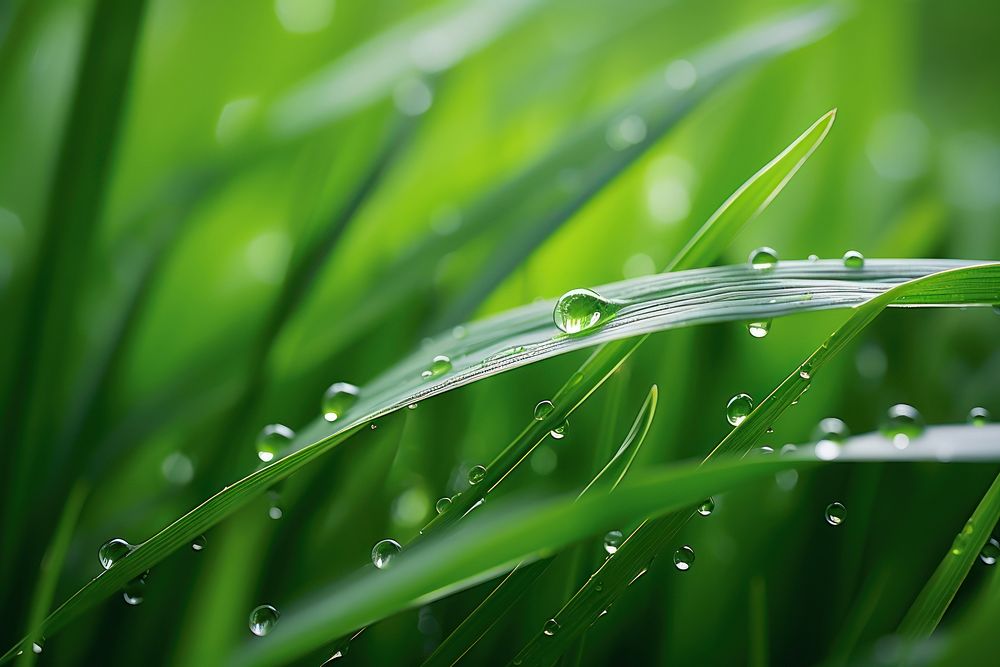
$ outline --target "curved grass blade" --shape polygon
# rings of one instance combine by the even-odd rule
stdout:
[[[301,606],[283,612],[282,623],[263,641],[248,641],[229,663],[256,666],[286,664],[327,641],[330,636],[343,634],[407,608],[431,602],[496,575],[522,559],[541,558],[583,538],[642,517],[691,506],[714,494],[767,477],[784,468],[816,466],[825,462],[807,445],[794,456],[754,456],[696,465],[685,463],[638,474],[624,482],[611,495],[590,495],[578,500],[570,496],[536,502],[509,500],[498,502],[494,509],[484,505],[473,517],[403,552],[390,569],[377,570],[370,566]],[[1000,425],[981,426],[953,425],[925,429],[920,452],[937,461],[942,447],[950,452],[959,440],[959,452],[985,451],[993,460],[1000,461]],[[894,462],[900,452],[884,438],[881,460]],[[849,461],[854,451],[848,438],[837,461]],[[565,624],[556,635],[545,638],[552,639],[566,630]],[[596,575],[591,581],[602,583]]]
[[[993,291],[1000,295],[1000,264],[955,269],[917,279],[895,287],[857,307],[853,316],[831,334],[815,352],[795,370],[708,454],[705,460],[746,454],[783,412],[807,390],[815,373],[850,342],[888,306],[895,301],[907,301],[920,292],[939,294],[952,293],[959,300],[984,288],[977,298],[983,298]],[[602,610],[607,609],[635,577],[674,538],[690,517],[690,512],[678,512],[644,523],[630,535],[618,550],[566,604],[555,617],[562,627],[557,636],[541,638],[537,634],[515,658],[527,664],[553,664],[566,649],[571,641],[588,627]],[[603,583],[599,587],[592,584],[596,579]]]
[[[427,667],[455,664],[477,643],[548,568],[553,559],[544,559],[535,562],[518,564],[434,651],[423,664]],[[625,439],[609,461],[581,492],[577,499],[613,491],[623,479],[643,442],[654,417],[658,392],[655,384],[650,390]]]
[[[940,621],[1000,518],[1000,475],[991,485],[963,528],[956,537],[953,544],[906,614],[899,626],[898,635],[911,642],[929,637]]]

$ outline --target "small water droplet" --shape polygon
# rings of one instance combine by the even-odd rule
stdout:
[[[806,361],[808,362],[803,363],[799,370],[799,375],[801,379],[807,380],[811,380],[813,369],[811,361]]]
[[[560,624],[553,618],[546,621],[543,627],[543,634],[547,636],[553,636],[558,632],[560,628]]]
[[[326,421],[333,422],[342,417],[357,401],[361,390],[355,385],[344,382],[338,382],[331,385],[324,394],[322,401],[322,412]]]
[[[685,545],[675,551],[673,558],[673,563],[678,570],[685,571],[691,567],[695,559],[695,552],[690,546]]]
[[[604,535],[603,544],[605,550],[609,555],[617,552],[623,541],[623,533],[618,530],[611,530]]]
[[[280,520],[283,516],[283,511],[281,507],[275,503],[276,504],[272,504],[268,511],[268,516],[273,520]]]
[[[845,423],[838,418],[833,417],[829,417],[821,420],[814,431],[813,439],[818,440],[829,440],[840,443],[850,434],[849,429]]]
[[[43,652],[44,639],[39,639],[32,643],[32,652],[37,655]]]
[[[565,437],[568,426],[568,420],[561,422],[563,423],[550,431],[550,436],[554,439],[558,440]]]
[[[476,485],[484,480],[486,473],[486,468],[481,465],[476,465],[469,470],[468,477],[468,481],[470,485]]]
[[[198,552],[203,551],[207,545],[207,541],[205,535],[200,535],[192,541],[191,546],[192,550]]]
[[[129,554],[134,547],[124,540],[119,538],[111,539],[99,548],[99,559],[102,565],[105,570],[109,569],[113,564]]]
[[[144,601],[144,592],[147,573],[133,579],[125,585],[122,595],[125,602],[131,606],[136,606],[140,604]]]
[[[819,259],[818,255],[814,254],[810,254],[807,258],[809,262],[815,262],[819,260]]]
[[[814,452],[816,457],[821,460],[828,461],[832,461],[839,457],[840,451],[840,446],[838,443],[831,440],[821,440],[815,445]]]
[[[560,330],[568,334],[576,334],[589,330],[606,321],[619,311],[624,304],[607,299],[591,290],[585,289],[576,289],[563,294],[558,300],[553,311],[553,321]]]
[[[543,421],[554,410],[554,406],[552,402],[548,400],[543,400],[536,405],[534,411],[534,419],[537,421]]]
[[[274,627],[277,623],[280,615],[277,609],[270,605],[260,605],[253,610],[249,617],[249,628],[252,633],[257,636],[262,637],[268,634]]]
[[[911,439],[917,437],[923,432],[924,426],[923,418],[915,408],[907,404],[898,404],[889,408],[882,430],[883,435],[890,439],[892,443],[896,448],[901,450],[907,447]]]
[[[732,397],[727,404],[726,415],[728,421],[731,425],[736,426],[743,422],[753,409],[753,401],[751,397],[743,392]]]
[[[443,497],[438,499],[435,505],[435,508],[438,514],[442,514],[446,512],[450,507],[452,503],[452,499],[448,497]]]
[[[433,359],[428,368],[421,373],[421,377],[425,379],[430,379],[441,376],[449,372],[452,368],[452,364],[450,358],[445,355],[436,355]]]
[[[707,516],[711,515],[715,508],[715,503],[714,498],[710,497],[706,499],[698,506],[697,511],[701,516]]]
[[[266,463],[272,461],[276,455],[292,441],[295,435],[293,431],[285,425],[279,424],[271,424],[264,427],[257,438],[256,444],[257,456],[261,461]]]
[[[766,246],[762,246],[751,251],[748,258],[748,262],[754,270],[769,270],[774,268],[778,262],[778,254],[774,249]]]
[[[747,323],[747,330],[752,337],[760,339],[766,337],[771,326],[771,320],[763,320],[761,321],[755,321]]]
[[[851,269],[861,269],[864,265],[864,257],[860,252],[853,250],[849,250],[844,254],[842,259],[845,267]]]
[[[991,416],[988,410],[982,407],[975,407],[970,410],[968,417],[968,423],[974,426],[984,426],[990,422]]]
[[[793,454],[797,452],[797,446],[793,444],[789,443],[782,446],[780,450],[780,455],[789,455]]]
[[[419,404],[417,403],[413,403],[411,404],[410,404],[406,407],[410,410],[415,410],[418,408]]]
[[[837,502],[833,502],[826,507],[825,516],[827,523],[833,526],[837,526],[842,524],[846,517],[846,510],[843,504]]]
[[[371,554],[372,561],[375,566],[380,569],[384,569],[388,567],[396,556],[401,552],[402,548],[400,544],[394,540],[390,539],[385,539],[378,542],[373,548]]]
[[[769,446],[763,446],[759,448],[759,453],[763,455],[770,455],[774,453],[774,451],[773,447]]]
[[[1000,557],[1000,542],[993,538],[990,538],[984,545],[980,553],[980,560],[987,565],[994,565]]]

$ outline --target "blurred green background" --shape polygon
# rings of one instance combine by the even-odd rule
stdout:
[[[530,0],[458,1],[242,0],[8,0],[0,3],[0,347],[4,408],[3,649],[25,632],[40,561],[73,488],[85,498],[54,596],[57,605],[99,571],[97,548],[111,536],[141,541],[224,485],[253,470],[255,433],[267,422],[301,426],[318,415],[320,395],[332,381],[364,383],[405,355],[436,328],[563,292],[658,271],[729,194],[825,111],[839,108],[830,137],[766,214],[737,237],[720,263],[741,263],[754,246],[773,245],[783,258],[836,257],[853,248],[870,257],[1000,258],[999,7],[991,3],[863,2],[839,6],[843,17],[828,36],[736,74],[680,115],[679,122],[553,226],[518,227],[524,197],[555,197],[574,174],[529,167],[623,104],[651,75],[687,88],[686,56],[753,24],[813,5],[776,1]],[[684,530],[699,559],[689,573],[656,566],[587,637],[585,664],[740,664],[765,651],[772,664],[812,664],[878,658],[878,638],[891,633],[996,472],[990,465],[866,464],[805,473],[790,490],[771,483],[719,497],[715,515]],[[405,542],[432,516],[434,499],[456,491],[469,466],[489,460],[522,428],[535,403],[555,391],[587,353],[577,353],[477,383],[384,420],[208,533],[206,551],[177,553],[152,572],[142,606],[109,599],[46,643],[38,663],[216,665],[249,640],[245,617],[256,604],[289,605],[368,561],[371,544],[388,535]],[[594,435],[611,419],[622,437],[651,383],[660,387],[660,409],[636,466],[704,456],[725,433],[724,403],[741,390],[761,399],[845,317],[841,312],[785,317],[760,341],[734,323],[657,334],[573,418],[569,437],[543,445],[505,490],[576,487],[589,478]],[[1000,318],[987,310],[887,312],[776,427],[771,444],[805,441],[820,417],[841,416],[855,433],[873,430],[890,404],[910,402],[932,423],[960,422],[974,404],[1000,415]],[[481,587],[375,625],[354,643],[345,663],[417,665],[489,590]],[[505,662],[564,601],[563,579],[553,575],[531,592],[469,656],[469,664]],[[962,613],[990,568],[976,567],[945,620],[944,633],[961,630]],[[751,645],[752,599],[765,599],[767,646]],[[821,514],[833,499],[849,508],[845,526],[831,532]],[[268,518],[269,502],[282,507],[281,520]]]

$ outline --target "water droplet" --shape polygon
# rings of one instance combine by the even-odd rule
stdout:
[[[827,523],[833,526],[837,526],[843,523],[846,517],[846,510],[843,504],[837,502],[833,502],[826,507],[825,516]]]
[[[537,421],[543,421],[554,410],[554,406],[552,402],[548,400],[543,400],[536,405],[534,411],[534,419]]]
[[[698,506],[697,511],[701,516],[709,516],[714,511],[715,507],[715,502],[713,498],[710,497],[706,499]]]
[[[780,455],[789,455],[793,454],[797,452],[797,446],[793,444],[789,443],[782,446],[780,450]]]
[[[442,497],[436,502],[435,507],[438,514],[442,514],[447,511],[450,507],[452,503],[452,499],[448,497]]]
[[[743,422],[753,409],[753,401],[751,397],[743,392],[732,397],[727,404],[726,415],[728,421],[731,425],[736,426]]]
[[[99,550],[99,559],[102,565],[105,570],[109,569],[113,564],[129,554],[134,547],[124,540],[119,538],[115,538],[105,543]]]
[[[136,606],[140,604],[144,601],[144,593],[146,576],[145,574],[128,582],[124,587],[122,595],[125,602],[131,606]]]
[[[199,552],[204,550],[207,545],[207,541],[205,535],[200,535],[192,541],[191,546],[192,550]]]
[[[40,639],[32,643],[32,652],[37,655],[42,653],[43,649],[44,639]]]
[[[593,291],[586,289],[576,289],[566,293],[558,299],[553,312],[553,320],[556,326],[562,331],[569,334],[574,334],[586,331],[609,319],[620,310],[623,304],[605,298]]]
[[[747,330],[752,337],[760,339],[766,337],[769,331],[771,324],[771,320],[765,320],[761,321],[748,322],[747,326]]]
[[[814,254],[810,254],[807,258],[809,262],[815,262],[819,260],[819,259],[818,255]]]
[[[429,379],[442,376],[452,369],[452,364],[450,358],[444,355],[436,355],[433,359],[429,367],[421,373],[421,377],[425,379]]]
[[[419,404],[417,403],[413,403],[411,404],[410,404],[406,407],[410,410],[415,410],[418,408]]]
[[[987,565],[994,565],[1000,557],[1000,542],[993,538],[990,538],[983,547],[980,553],[980,560]]]
[[[283,511],[281,507],[275,503],[276,504],[272,504],[268,511],[268,516],[273,520],[280,520],[283,516]]]
[[[853,269],[861,269],[864,265],[864,257],[860,252],[853,250],[848,250],[843,256],[843,263],[846,268]]]
[[[970,410],[968,417],[968,422],[974,426],[984,426],[990,422],[991,416],[988,410],[982,407],[975,407]]]
[[[906,404],[898,404],[893,406],[888,410],[886,419],[881,432],[888,438],[896,448],[901,450],[907,447],[911,439],[920,435],[924,428],[923,418],[915,408]]]
[[[807,361],[800,367],[799,372],[799,377],[804,380],[811,380],[812,374],[812,362]]]
[[[609,555],[617,552],[623,541],[623,533],[618,530],[611,530],[604,535],[603,544],[605,550]]]
[[[270,462],[284,448],[292,441],[295,435],[291,429],[281,424],[271,424],[264,427],[257,438],[256,446],[258,458],[263,462]]]
[[[840,451],[840,446],[838,443],[831,440],[821,440],[815,445],[814,452],[817,458],[824,461],[832,461],[839,457]]]
[[[324,394],[322,402],[322,409],[323,415],[326,421],[333,422],[344,415],[356,402],[360,394],[360,390],[357,386],[344,382],[338,382],[331,385]]]
[[[479,484],[485,478],[486,472],[486,468],[481,465],[476,465],[471,468],[468,474],[468,478],[469,484],[474,485]]]
[[[691,567],[695,559],[695,552],[690,546],[686,545],[678,549],[673,556],[673,563],[678,570],[685,571]]]
[[[838,418],[833,417],[829,417],[821,420],[814,431],[813,439],[818,440],[829,440],[840,443],[850,434],[849,429],[845,423]]]
[[[552,636],[556,634],[559,630],[561,626],[554,618],[546,621],[543,627],[543,634],[547,636]]]
[[[384,569],[388,567],[396,556],[401,552],[402,548],[400,544],[394,540],[390,539],[385,539],[378,542],[373,548],[371,554],[372,561],[375,566],[380,569]]]
[[[763,455],[770,455],[774,453],[774,451],[773,447],[769,446],[763,446],[759,448],[759,453]]]
[[[568,426],[568,420],[564,420],[562,424],[555,428],[550,431],[550,436],[554,439],[560,440],[565,437]]]
[[[764,246],[753,250],[748,257],[748,261],[752,268],[756,270],[767,270],[772,269],[777,265],[778,259],[778,253],[772,248]]]
[[[249,617],[249,628],[252,633],[257,636],[262,637],[268,634],[274,627],[277,623],[280,615],[277,609],[270,605],[260,605],[253,610]]]

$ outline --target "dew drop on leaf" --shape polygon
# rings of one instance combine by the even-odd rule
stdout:
[[[993,538],[990,538],[983,547],[980,553],[980,560],[987,565],[994,565],[1000,557],[1000,542]]]
[[[476,465],[471,468],[468,474],[468,480],[471,485],[479,484],[485,477],[486,473],[486,468],[481,465]]]
[[[759,321],[747,322],[747,329],[750,335],[754,338],[760,339],[766,337],[769,332],[771,325],[771,320],[763,320]]]
[[[124,540],[119,538],[115,538],[103,544],[99,550],[99,559],[104,569],[106,570],[112,567],[114,563],[125,557],[134,547]]]
[[[905,449],[909,444],[910,440],[920,435],[924,429],[924,420],[916,408],[907,404],[897,404],[888,409],[882,429],[883,435],[888,438],[897,449]]]
[[[274,627],[277,623],[280,615],[276,608],[270,605],[260,605],[253,610],[249,617],[249,628],[252,633],[257,636],[262,637],[268,634]]]
[[[452,363],[449,357],[445,355],[436,355],[433,359],[429,366],[421,373],[421,377],[425,379],[432,379],[443,375],[449,372],[452,368]]]
[[[342,417],[357,401],[361,390],[355,385],[344,382],[338,382],[331,385],[324,394],[322,402],[322,412],[326,421],[333,422]]]
[[[835,526],[841,525],[844,521],[846,517],[846,510],[843,504],[837,502],[833,502],[826,507],[825,514],[825,518],[828,524]]]
[[[968,423],[974,426],[984,426],[990,422],[991,416],[988,410],[982,407],[975,407],[970,410],[968,417]]]
[[[284,425],[280,424],[271,424],[264,427],[257,438],[256,445],[257,455],[260,461],[267,463],[273,460],[275,456],[293,440],[295,434],[291,429]]]
[[[623,304],[609,300],[591,290],[585,289],[575,289],[566,293],[559,298],[553,311],[553,320],[556,326],[562,331],[569,334],[575,334],[587,331],[608,320],[621,308]]]
[[[550,431],[550,436],[554,439],[558,440],[565,437],[568,426],[568,420],[564,420],[563,423]]]
[[[535,421],[542,421],[553,411],[554,407],[553,403],[548,400],[543,400],[536,405],[533,413]]]
[[[753,409],[753,401],[751,397],[743,392],[732,397],[727,404],[726,415],[728,421],[731,425],[736,426],[743,422]]]
[[[560,624],[554,619],[550,619],[546,621],[543,627],[543,634],[546,636],[553,636],[558,632],[560,628]]]
[[[848,250],[843,256],[842,260],[845,267],[851,269],[861,269],[864,265],[864,257],[860,252],[853,250]]]
[[[616,553],[623,541],[623,533],[618,530],[611,530],[605,534],[603,541],[604,550],[610,555]]]
[[[710,497],[706,499],[698,506],[697,511],[701,516],[707,516],[711,515],[715,508],[715,502],[713,498]]]
[[[402,548],[400,544],[394,540],[390,539],[385,539],[380,541],[373,547],[371,555],[372,561],[375,566],[380,569],[384,569],[388,567],[396,556],[401,552]]]
[[[695,559],[695,552],[690,546],[685,545],[676,550],[673,556],[673,562],[676,569],[683,571],[689,570]]]

